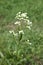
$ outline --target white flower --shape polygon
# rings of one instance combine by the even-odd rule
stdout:
[[[21,17],[26,17],[27,15],[27,13],[23,13],[22,12]]]
[[[20,15],[22,13],[20,12],[19,12],[15,15]]]
[[[32,22],[28,23],[32,26]]]
[[[18,33],[13,33],[14,36],[18,36]]]
[[[22,17],[20,15],[17,16]]]
[[[30,41],[28,40],[27,40],[28,42]]]
[[[32,26],[32,22],[28,21],[27,24],[28,25]]]
[[[21,12],[18,12],[18,14],[21,14]]]
[[[21,22],[17,21],[13,24],[18,25],[20,25],[20,23]]]
[[[13,33],[15,31],[12,30],[10,31],[9,32],[9,33]]]
[[[26,26],[26,29],[27,27],[30,31],[31,29],[31,27],[30,26]]]
[[[15,33],[13,29],[12,31],[9,31],[9,33],[15,35],[13,36],[18,36],[18,33]]]
[[[31,45],[33,43],[30,43],[29,40],[27,44]]]
[[[21,12],[18,12],[19,15]]]
[[[27,23],[30,23],[30,20],[27,20]]]
[[[24,34],[24,31],[22,30],[18,32],[20,33],[19,34],[21,34],[21,33]]]
[[[30,46],[32,43],[29,43]]]

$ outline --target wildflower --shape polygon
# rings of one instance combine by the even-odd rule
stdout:
[[[19,14],[18,17],[21,17]]]
[[[19,34],[21,34],[21,33],[24,34],[24,31],[22,30],[18,32],[20,33]]]
[[[20,25],[20,22],[18,21],[13,24],[17,25]]]
[[[27,13],[23,13],[22,12],[21,17],[26,17],[27,15]]]

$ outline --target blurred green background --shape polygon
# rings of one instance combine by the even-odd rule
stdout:
[[[14,39],[13,39],[13,36],[11,35],[8,32],[10,29],[13,29],[14,26],[13,24],[15,20],[16,12],[17,13],[21,11],[21,12],[27,12],[28,16],[29,16],[29,20],[32,21],[33,24],[32,24],[32,31],[31,32],[29,32],[29,37],[28,38],[29,38],[29,40],[33,43],[33,49],[35,47],[35,50],[36,52],[33,52],[33,55],[35,53],[37,55],[37,57],[39,57],[39,59],[41,59],[41,64],[40,65],[43,65],[42,61],[43,62],[43,0],[0,0],[0,50],[2,52],[5,53],[5,56],[6,56],[6,53],[8,53],[8,48],[11,45],[13,47],[13,44],[12,43],[14,43]],[[3,61],[3,58],[2,61],[0,60],[1,63],[0,63],[0,65],[4,65],[4,63],[5,63],[5,65],[7,65],[5,60],[5,62]],[[12,61],[13,63],[15,63],[13,62],[14,60],[13,57],[12,58],[13,60]],[[40,52],[37,54],[38,51]],[[2,64],[2,62],[4,62],[3,64]],[[27,34],[26,36],[28,36]],[[6,51],[5,51],[6,48]],[[10,65],[10,64],[7,64]],[[14,65],[14,64],[11,64]],[[23,64],[23,65],[25,65]],[[6,57],[7,58],[7,57]],[[34,65],[35,65],[35,64]],[[38,64],[37,64],[38,65]]]

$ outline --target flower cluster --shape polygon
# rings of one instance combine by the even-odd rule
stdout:
[[[27,14],[28,13],[23,13],[19,12],[16,14],[16,18],[19,19],[20,17],[20,20],[27,17],[28,19]]]
[[[22,13],[22,12],[19,12],[16,14],[16,17],[15,17],[15,22],[14,22],[15,30],[12,30],[8,32],[19,38],[20,41],[22,39],[22,37],[25,34],[25,31],[27,29],[27,30],[31,30],[32,22],[30,22],[29,17],[27,16],[27,13]],[[29,40],[26,41],[31,45],[31,43],[29,43]],[[16,31],[15,31],[16,30]]]
[[[13,24],[19,25],[23,24],[22,25],[26,27],[24,28],[29,28],[27,29],[31,30],[32,22],[30,22],[29,17],[28,18],[27,13],[18,12],[16,15],[15,20],[16,18],[16,22]]]
[[[12,31],[9,31],[9,33],[15,35],[13,36],[18,36],[18,34],[24,34],[24,31],[22,30],[18,31],[18,33],[15,33],[14,30],[10,30]]]

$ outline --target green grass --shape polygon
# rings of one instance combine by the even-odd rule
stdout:
[[[9,64],[14,65],[29,65],[30,62],[30,65],[43,65],[43,0],[0,0],[0,51],[4,54],[5,58],[1,58],[0,56],[0,65],[11,65]],[[29,20],[32,21],[33,25],[32,23],[32,31],[28,32],[26,32],[27,34],[26,33],[25,38],[27,38],[27,36],[31,43],[32,41],[33,44],[31,48],[32,48],[32,53],[30,48],[28,51],[28,46],[27,48],[26,46],[27,50],[24,50],[25,47],[23,44],[24,48],[22,49],[21,50],[20,49],[18,48],[22,47],[21,43],[19,46],[21,46],[19,47],[16,45],[14,44],[16,43],[12,35],[10,35],[8,31],[15,28],[12,27],[14,27],[13,22],[14,24],[15,20],[16,13],[20,12],[19,11],[23,12],[27,12],[29,17]],[[20,50],[20,53],[21,54],[23,53],[24,53],[24,55],[27,60],[28,61],[25,61],[21,62],[21,56],[20,54],[20,56],[16,54],[17,55],[13,55],[13,52],[15,48],[15,45],[18,49],[18,50]],[[29,55],[27,54],[25,56],[25,53],[26,51],[28,53],[29,50]],[[23,51],[25,51],[24,52],[21,53],[21,51],[22,50]],[[30,55],[31,53],[33,56]],[[12,48],[9,48],[10,47]],[[16,64],[17,63],[19,64]]]
[[[0,27],[2,25],[3,26],[10,22],[14,22],[14,18],[17,12],[22,11],[23,12],[27,12],[30,20],[33,22],[33,27],[36,28],[34,29],[39,28],[40,31],[42,29],[43,31],[42,27],[43,29],[43,24],[42,26],[43,22],[43,0],[35,0],[37,1],[33,0],[28,0],[30,1],[26,0],[28,1],[24,0],[20,1],[22,0],[3,0],[5,1],[1,0],[0,1]]]

